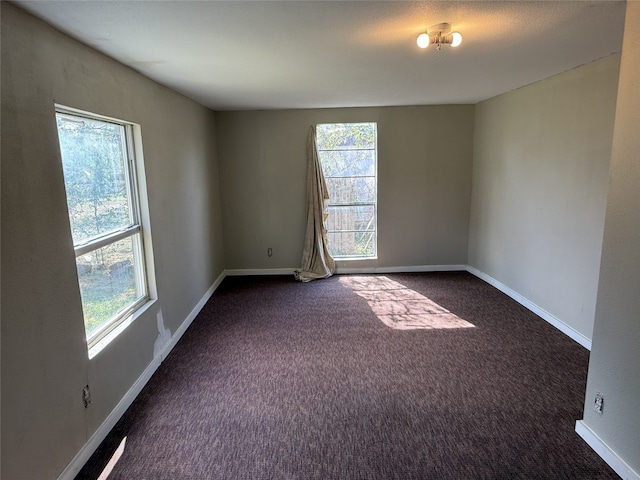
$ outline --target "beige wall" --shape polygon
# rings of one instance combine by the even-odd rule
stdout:
[[[2,111],[2,206],[2,406],[2,479],[55,479],[152,361],[157,336],[156,313],[162,309],[165,325],[174,333],[224,269],[224,259],[214,113],[81,44],[2,1]],[[95,358],[88,360],[72,242],[67,218],[64,186],[54,115],[54,102],[141,124],[158,295],[158,302]],[[92,392],[92,403],[88,409],[83,408],[81,390],[88,382]]]
[[[378,259],[374,261],[340,262],[339,268],[358,268],[466,264],[470,198],[473,126],[473,106],[465,105],[436,106],[232,112],[218,112],[217,117],[220,167],[224,202],[225,248],[228,269],[298,268],[301,258],[305,227],[306,145],[308,128],[311,124],[341,122],[378,122]],[[269,247],[273,248],[273,257],[269,258],[266,253]]]
[[[469,247],[469,264],[510,288],[590,340],[592,333],[606,199],[607,183],[620,55],[613,55],[476,105],[472,199]]]
[[[162,310],[166,325],[174,333],[223,269],[287,269],[299,267],[305,222],[306,135],[309,125],[318,123],[372,121],[378,122],[379,172],[379,260],[339,264],[340,268],[382,268],[471,264],[526,297],[590,339],[595,313],[596,323],[584,421],[638,470],[637,405],[640,389],[634,367],[638,364],[637,245],[638,166],[637,95],[637,47],[625,46],[612,170],[606,227],[605,214],[609,162],[620,56],[615,55],[476,105],[230,112],[212,112],[63,35],[6,3],[2,3],[2,239],[2,478],[56,478],[153,360],[157,313]],[[142,129],[158,296],[158,302],[97,357],[88,360],[54,119],[54,102],[139,123]],[[595,390],[605,393],[606,415],[597,418],[589,411]],[[89,382],[94,400],[89,410],[82,407],[81,389]],[[603,253],[597,313],[595,304],[601,248]],[[627,19],[638,32],[638,4]]]
[[[637,478],[640,474],[640,89],[640,2],[627,2],[626,20],[614,132],[600,276],[584,413],[584,424],[624,462],[635,471],[635,477],[629,472],[618,471],[625,478]],[[604,410],[602,416],[598,416],[593,409],[596,391],[604,395]]]

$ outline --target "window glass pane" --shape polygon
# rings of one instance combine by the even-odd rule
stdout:
[[[371,203],[375,202],[376,194],[376,182],[374,177],[340,177],[336,178],[327,178],[326,181],[332,204],[351,203]]]
[[[76,245],[92,237],[129,226],[132,222],[128,197],[126,164],[123,149],[126,144],[124,137],[124,129],[121,125],[58,113],[57,122],[67,196],[68,207],[74,244]]]
[[[319,152],[319,157],[323,170],[324,176],[375,176],[375,150],[347,150],[345,151],[329,151]]]
[[[347,257],[371,256],[375,255],[376,249],[374,232],[328,232],[328,241],[331,248],[331,254],[334,258]]]
[[[140,233],[129,237],[76,258],[77,267],[85,320],[85,327],[88,338],[120,311],[146,295],[143,284],[136,279],[141,277],[141,272],[136,271],[140,262],[136,261],[140,254]]]
[[[327,208],[327,214],[326,227],[329,232],[342,230],[349,231],[375,231],[375,207],[372,205],[363,205],[361,206],[332,206]]]
[[[316,132],[317,146],[319,150],[366,149],[376,149],[376,134],[375,123],[352,123],[350,124],[322,124],[317,126]]]
[[[329,195],[327,210],[328,215],[325,223],[328,233],[328,250],[334,258],[369,258],[377,256],[376,236],[377,173],[376,123],[346,123],[344,124],[319,124],[316,129],[317,134],[318,156],[325,178]]]

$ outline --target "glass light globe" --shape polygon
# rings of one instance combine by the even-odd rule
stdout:
[[[430,39],[428,35],[429,34],[423,33],[417,37],[417,45],[421,48],[427,48],[430,44]]]
[[[452,41],[451,45],[452,47],[456,47],[460,45],[462,41],[462,35],[458,32],[454,32],[450,35],[452,36]]]

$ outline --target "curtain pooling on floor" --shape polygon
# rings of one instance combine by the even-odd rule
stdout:
[[[312,125],[309,130],[307,146],[307,223],[304,248],[300,268],[293,273],[297,281],[306,282],[316,279],[331,277],[335,270],[335,261],[328,252],[327,243],[327,234],[324,222],[326,218],[325,207],[325,202],[330,198],[323,173],[318,159],[316,141],[316,127]]]

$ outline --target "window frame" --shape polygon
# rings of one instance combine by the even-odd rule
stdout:
[[[138,141],[137,125],[130,122],[55,104],[55,117],[66,116],[76,119],[113,124],[122,128],[121,145],[124,164],[124,176],[130,223],[125,227],[117,228],[85,239],[73,245],[77,268],[79,258],[87,254],[112,245],[119,241],[131,238],[134,262],[133,268],[136,291],[142,293],[135,300],[118,311],[90,334],[85,335],[90,358],[106,345],[111,338],[121,332],[119,328],[129,324],[129,320],[151,301],[151,280],[147,266],[149,247],[145,238],[147,230],[143,225],[141,206],[141,193],[138,178],[143,172],[136,153]],[[84,302],[82,300],[83,322],[86,331],[86,322]],[[62,157],[62,149],[59,144],[62,167],[64,163]],[[67,194],[67,186],[65,178],[65,197]],[[56,123],[56,134],[60,134]],[[67,214],[71,214],[67,206]]]
[[[373,255],[335,255],[331,253],[332,257],[337,261],[370,260],[374,260],[378,258],[378,152],[378,127],[377,122],[342,122],[320,123],[316,124],[316,131],[321,127],[327,125],[373,125],[374,143],[373,148],[344,148],[322,149],[316,144],[319,162],[321,166],[325,180],[331,178],[374,178],[374,201],[350,202],[333,202],[331,198],[331,192],[329,191],[330,198],[326,205],[327,209],[331,207],[350,207],[369,206],[373,207],[373,226],[372,230],[357,230],[337,229],[331,230],[327,229],[327,234],[339,232],[340,233],[362,233],[369,232],[373,233],[374,249]],[[327,175],[322,160],[321,152],[338,152],[340,151],[348,151],[352,152],[365,151],[373,151],[374,163],[373,167],[374,175],[370,176],[362,175]],[[331,242],[329,242],[329,250],[331,250]]]

